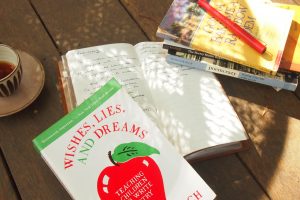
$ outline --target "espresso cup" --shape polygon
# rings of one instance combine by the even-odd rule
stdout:
[[[11,47],[3,44],[0,44],[0,97],[6,97],[12,95],[18,88],[21,82],[22,74],[22,68],[19,56],[17,52]]]

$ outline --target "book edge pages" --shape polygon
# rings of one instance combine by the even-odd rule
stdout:
[[[224,69],[224,71],[232,72],[235,75],[221,72],[219,73],[215,71],[207,70],[207,66],[198,67],[200,69],[206,71],[214,72],[215,73],[224,75],[237,78],[244,80],[270,86],[276,88],[278,88],[293,91],[297,90],[298,82],[297,74],[291,71],[286,73],[281,73],[280,77],[285,77],[282,79],[275,78],[276,75],[272,77],[265,72],[266,76],[253,73],[249,72],[241,71],[237,69],[230,69],[216,64],[206,63],[210,66]],[[163,44],[163,48],[169,50],[167,51],[172,51],[188,55],[193,55],[210,58],[215,60],[216,59],[221,59],[216,56],[192,49],[171,41],[169,40],[164,40]],[[193,65],[204,65],[204,63],[199,61],[190,59],[186,57],[176,56],[178,55],[168,53],[167,57],[167,61],[177,64],[183,64],[182,62],[186,61],[196,63]],[[260,71],[255,69],[254,69],[244,66],[255,71]],[[286,81],[286,78],[291,80],[293,81]],[[233,61],[223,60],[227,62],[231,62]],[[249,79],[243,76],[249,76]]]
[[[215,68],[213,67],[219,68],[223,68],[223,67],[217,65],[200,62],[177,56],[173,55],[167,55],[167,61],[171,63],[177,64],[181,64],[185,63],[185,65],[205,71],[212,72],[216,74],[219,74],[248,81],[251,82],[260,84],[277,88],[279,88],[291,91],[295,91],[297,88],[298,83],[298,79],[295,79],[296,82],[288,82],[284,80],[275,79],[260,76],[245,72],[232,69],[225,68],[224,67],[224,72],[220,72],[216,70],[212,71],[213,70],[207,70],[208,67]],[[241,76],[246,76],[249,78],[244,78]],[[234,72],[234,75],[229,74]],[[229,73],[225,73],[225,71],[227,72]]]
[[[67,61],[65,55],[61,56],[62,60],[58,62],[59,73],[58,76],[59,86],[59,90],[61,94],[63,105],[64,105],[65,113],[68,113],[72,111],[76,106],[76,99],[74,93],[72,81],[70,75]]]
[[[249,139],[241,141],[229,143],[227,144],[214,146],[206,148],[186,155],[183,157],[190,163],[195,163],[195,162],[207,160],[219,157],[232,155],[232,154],[247,150],[250,148],[250,139]]]

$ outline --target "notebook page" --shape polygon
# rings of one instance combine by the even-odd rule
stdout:
[[[79,49],[69,51],[66,55],[76,100],[76,105],[80,104],[109,80],[114,77],[124,86],[131,97],[146,111],[152,111],[154,108],[151,102],[151,96],[148,90],[141,71],[139,62],[137,58],[137,55],[132,45],[120,43],[121,44],[111,44]]]
[[[136,45],[136,50],[139,56],[145,78],[150,89],[152,97],[158,111],[159,119],[164,128],[163,131],[171,142],[175,145],[179,152],[185,155],[209,147],[243,140],[247,139],[244,129],[221,86],[214,74],[187,67],[176,65],[170,65],[166,63],[165,58],[167,51],[162,48],[162,43],[153,43],[145,42]]]

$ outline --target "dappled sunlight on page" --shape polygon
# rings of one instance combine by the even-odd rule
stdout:
[[[141,43],[136,46],[142,66],[143,72],[151,92],[153,100],[158,112],[160,122],[164,128],[163,131],[181,153],[185,154],[212,146],[239,141],[245,139],[244,129],[232,107],[219,82],[213,74],[182,66],[176,65],[170,65],[164,60],[166,52],[161,49],[161,44],[154,45],[145,43]]]

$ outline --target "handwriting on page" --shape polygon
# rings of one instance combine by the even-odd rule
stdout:
[[[111,78],[117,76],[122,77],[126,76],[126,79],[120,79],[125,82],[125,84],[133,88],[137,88],[139,78],[137,76],[135,77],[136,72],[134,62],[135,58],[130,58],[122,56],[118,56],[111,58],[99,58],[92,60],[88,63],[81,62],[82,66],[86,69],[73,71],[72,76],[85,77],[87,78],[89,87],[85,88],[85,92],[92,93],[101,86],[101,79]],[[128,78],[128,73],[130,75]]]
[[[129,94],[134,98],[144,97],[142,86],[143,86],[142,74],[140,70],[139,63],[134,52],[127,49],[125,50],[119,50],[119,47],[113,48],[109,48],[107,47],[105,48],[95,50],[91,49],[84,49],[78,50],[71,52],[67,55],[68,61],[70,68],[70,73],[77,101],[77,104],[79,104],[107,82],[110,78],[114,77],[124,86],[125,86]]]
[[[192,68],[184,66],[176,65],[169,65],[165,59],[167,52],[166,50],[162,49],[162,44],[160,43],[153,44],[145,43],[139,43],[136,47],[142,67],[144,75],[148,82],[149,87],[153,88],[158,87],[164,85],[161,89],[167,89],[169,93],[175,92],[181,95],[183,92],[180,86],[182,83],[184,76],[188,76],[189,72]]]

